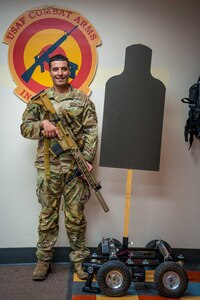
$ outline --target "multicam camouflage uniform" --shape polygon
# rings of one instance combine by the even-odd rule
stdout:
[[[37,185],[37,192],[38,200],[42,207],[39,219],[39,225],[38,229],[39,237],[36,254],[39,259],[49,261],[53,256],[53,248],[57,239],[59,227],[59,210],[61,201],[61,197],[63,197],[64,206],[65,224],[71,248],[70,258],[72,262],[81,262],[89,255],[89,251],[85,246],[85,236],[87,223],[84,214],[84,207],[90,196],[90,191],[88,185],[84,179],[80,177],[74,176],[77,166],[72,156],[69,151],[63,152],[57,158],[50,154],[50,180],[48,181],[45,176],[44,159],[44,139],[40,127],[40,122],[47,118],[52,122],[52,116],[45,112],[42,106],[36,104],[30,100],[22,117],[21,134],[26,138],[39,140],[38,144],[37,155],[35,163],[38,172]],[[94,105],[90,99],[83,93],[70,86],[68,91],[65,95],[56,94],[52,88],[46,90],[48,96],[52,103],[64,126],[67,126],[80,149],[84,157],[88,162],[92,163],[94,159],[97,147],[98,140],[97,131],[97,118]],[[56,142],[53,137],[50,141],[50,147]],[[70,180],[66,183],[69,178]]]

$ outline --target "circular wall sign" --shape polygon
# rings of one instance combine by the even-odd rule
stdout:
[[[17,86],[13,92],[24,101],[28,102],[33,95],[51,86],[52,82],[50,77],[48,64],[50,57],[56,54],[63,54],[67,56],[70,62],[71,72],[70,84],[74,87],[83,91],[89,96],[90,92],[89,85],[93,79],[96,71],[97,61],[97,55],[96,48],[101,42],[100,38],[94,27],[87,19],[77,12],[69,9],[52,6],[47,6],[43,7],[38,7],[25,12],[21,15],[13,22],[5,33],[3,42],[9,45],[8,58],[10,72]]]

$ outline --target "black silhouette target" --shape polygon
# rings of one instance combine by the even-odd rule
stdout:
[[[159,171],[163,122],[165,95],[165,86],[160,80],[153,78],[150,72],[152,52],[150,48],[139,43],[138,45],[132,45],[126,48],[125,65],[123,73],[109,79],[106,84],[104,109],[102,131],[100,158],[100,166],[107,167],[146,170]]]

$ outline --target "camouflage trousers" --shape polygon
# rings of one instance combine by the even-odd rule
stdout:
[[[51,177],[50,181],[45,180],[45,171],[38,168],[37,191],[38,200],[42,207],[39,217],[39,221],[38,232],[39,236],[36,255],[39,259],[47,261],[52,259],[54,251],[53,248],[57,240],[59,229],[59,216],[61,201],[61,197],[63,197],[63,206],[65,222],[65,225],[69,241],[72,251],[70,254],[70,260],[73,262],[79,262],[84,260],[89,255],[89,251],[85,246],[85,236],[87,223],[84,214],[84,207],[90,196],[90,191],[87,182],[80,177],[76,177],[68,183],[66,185],[66,175],[64,174],[51,173]]]

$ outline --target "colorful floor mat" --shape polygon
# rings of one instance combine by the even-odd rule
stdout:
[[[174,299],[172,298],[161,297],[158,292],[155,286],[153,278],[154,276],[154,271],[148,271],[145,282],[140,282],[134,283],[132,282],[127,294],[121,297],[108,297],[104,295],[100,294],[96,294],[86,293],[81,290],[85,284],[85,282],[78,279],[76,275],[73,275],[73,279],[72,289],[71,300],[110,300],[114,299],[127,300],[161,300]],[[188,275],[189,281],[188,287],[184,295],[180,298],[175,298],[178,300],[200,300],[200,271],[187,271]],[[95,287],[97,287],[97,284],[94,280],[93,285]]]

